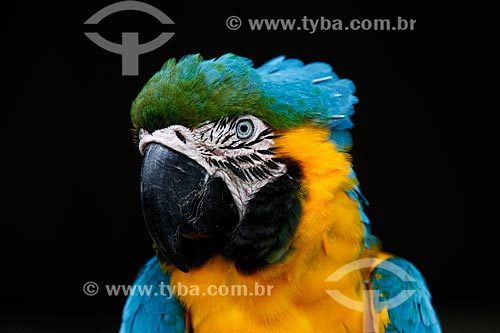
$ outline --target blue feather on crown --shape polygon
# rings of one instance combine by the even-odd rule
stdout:
[[[350,119],[354,112],[354,105],[359,101],[354,95],[355,87],[351,80],[345,79],[340,79],[332,70],[331,66],[325,63],[316,62],[305,65],[299,59],[285,59],[285,55],[273,59],[256,69],[261,78],[263,90],[277,101],[271,107],[273,112],[281,113],[289,108],[295,110],[302,110],[309,118],[328,125],[332,133],[330,140],[336,144],[338,151],[348,151],[352,145],[351,135],[348,130],[354,125]]]

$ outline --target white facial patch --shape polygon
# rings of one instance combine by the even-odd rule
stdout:
[[[273,159],[274,155],[272,151],[275,137],[272,130],[256,117],[252,116],[245,116],[241,117],[229,117],[207,122],[192,130],[180,125],[175,125],[149,133],[141,129],[139,136],[139,150],[143,155],[146,145],[152,142],[158,143],[185,155],[203,167],[211,177],[219,177],[224,180],[238,208],[240,219],[245,215],[247,205],[255,193],[267,184],[286,173],[286,165]]]

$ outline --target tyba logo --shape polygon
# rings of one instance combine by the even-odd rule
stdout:
[[[363,298],[363,302],[358,301],[347,297],[338,290],[325,290],[336,301],[346,307],[363,313],[363,332],[379,332],[379,319],[377,314],[372,314],[372,306],[376,309],[384,308],[389,309],[395,308],[409,299],[415,292],[415,290],[401,290],[399,294],[391,299],[381,302],[379,300],[380,294],[378,290],[364,290]],[[383,261],[379,259],[371,258],[365,258],[354,261],[343,266],[338,269],[326,279],[326,281],[335,282],[340,281],[343,277],[352,272],[357,270],[377,267],[377,269],[383,269],[389,271],[403,281],[408,282],[416,281],[404,270],[400,267],[388,261]]]
[[[110,52],[122,55],[122,75],[135,76],[139,75],[139,55],[152,51],[158,48],[168,41],[175,34],[172,32],[163,32],[156,38],[144,44],[139,44],[139,32],[122,32],[122,43],[118,44],[105,39],[98,32],[86,32],[85,34],[89,39],[102,48]],[[144,12],[154,17],[163,24],[174,24],[174,22],[165,14],[156,8],[146,3],[135,1],[122,1],[110,5],[100,10],[90,17],[84,24],[89,25],[93,25],[98,24],[101,20],[110,15],[118,12],[130,10]]]

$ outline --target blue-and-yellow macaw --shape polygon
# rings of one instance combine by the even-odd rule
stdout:
[[[381,251],[376,238],[370,234],[369,221],[363,210],[366,199],[361,194],[348,151],[351,146],[350,130],[353,105],[357,102],[352,81],[338,77],[327,63],[302,64],[301,60],[278,57],[254,69],[251,60],[227,53],[216,59],[204,61],[200,55],[189,55],[178,61],[171,59],[148,81],[133,103],[131,115],[143,159],[141,182],[143,212],[158,255],[149,261],[138,275],[135,284],[154,287],[149,294],[129,296],[124,309],[121,333],[180,332],[208,333],[247,332],[297,333],[301,332],[382,332],[435,333],[441,331],[425,281],[417,269],[409,262]],[[173,298],[161,291],[162,284],[171,287]],[[263,286],[267,293],[256,292],[256,286]],[[350,263],[365,263],[351,268]]]

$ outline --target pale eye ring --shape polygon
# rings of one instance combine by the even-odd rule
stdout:
[[[253,123],[250,119],[243,119],[238,122],[236,126],[236,134],[239,139],[245,140],[250,138],[254,135],[255,127]]]

